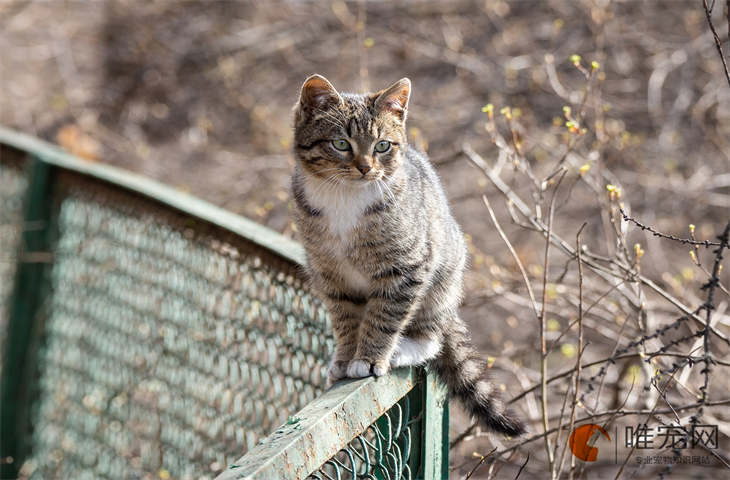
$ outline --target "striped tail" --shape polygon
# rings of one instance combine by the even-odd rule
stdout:
[[[477,353],[471,345],[468,339],[466,330],[461,321],[457,320],[456,328],[446,332],[441,352],[431,363],[436,372],[447,386],[451,396],[460,400],[470,414],[490,429],[509,436],[518,436],[526,431],[523,423],[518,419],[514,417],[512,412],[506,408],[494,384],[487,379],[487,364]]]

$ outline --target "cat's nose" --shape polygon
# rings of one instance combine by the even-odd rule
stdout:
[[[363,176],[367,174],[371,169],[372,168],[368,165],[358,165],[356,168],[360,171]]]

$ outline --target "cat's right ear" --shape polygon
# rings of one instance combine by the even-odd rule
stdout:
[[[386,89],[376,94],[375,105],[376,109],[380,111],[387,111],[395,115],[403,121],[405,121],[409,98],[410,97],[411,81],[407,78],[403,78],[398,81]]]
[[[337,104],[342,102],[340,95],[328,80],[321,75],[315,74],[306,79],[302,87],[300,95],[300,106],[313,110],[323,109],[332,104]]]

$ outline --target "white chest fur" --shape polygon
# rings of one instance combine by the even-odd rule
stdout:
[[[382,199],[383,195],[382,191],[375,182],[369,182],[361,185],[348,182],[337,184],[327,183],[315,178],[306,178],[304,184],[305,195],[311,206],[322,212],[329,232],[340,239],[345,240],[360,221],[366,209]]]
[[[321,212],[327,229],[334,239],[333,243],[329,246],[333,256],[338,257],[339,272],[344,281],[356,292],[368,293],[370,286],[370,281],[360,270],[347,259],[347,252],[350,245],[350,234],[362,219],[366,208],[382,200],[383,192],[375,183],[361,184],[340,184],[336,185],[328,184],[317,179],[306,179],[304,183],[305,194],[310,205]]]

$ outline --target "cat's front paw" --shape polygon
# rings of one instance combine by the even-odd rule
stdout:
[[[387,373],[388,369],[388,364],[379,362],[373,363],[364,359],[352,359],[347,368],[347,376],[351,378],[361,378],[373,375],[377,377],[381,376]]]
[[[331,386],[338,381],[342,379],[347,377],[347,373],[348,361],[336,361],[333,359],[330,363],[327,372],[327,387]]]
[[[384,376],[387,372],[388,374],[389,366],[387,363],[383,364],[379,363],[375,363],[372,367],[373,374],[377,377]]]
[[[366,377],[371,375],[371,363],[365,360],[355,359],[350,361],[346,372],[348,377],[353,378],[361,378]]]

